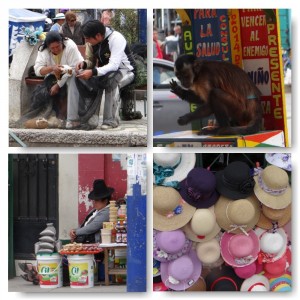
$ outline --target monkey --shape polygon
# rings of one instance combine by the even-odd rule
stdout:
[[[183,54],[176,59],[174,67],[175,74],[180,82],[181,86],[173,79],[170,82],[171,92],[175,94],[180,98],[190,103],[194,103],[198,105],[196,110],[179,117],[177,121],[179,125],[185,125],[194,120],[201,119],[214,113],[218,127],[210,128],[204,128],[197,134],[202,135],[244,135],[258,133],[262,126],[262,116],[261,93],[245,71],[235,65],[228,62],[218,61],[199,60],[193,55]]]

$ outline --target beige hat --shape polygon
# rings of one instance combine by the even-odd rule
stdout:
[[[209,207],[211,208],[205,209],[197,209],[193,215],[190,222],[182,228],[186,235],[189,239],[195,242],[206,242],[212,239],[219,233],[221,229],[216,220],[216,217],[214,211],[214,206]]]
[[[286,207],[291,203],[292,199],[292,193],[288,175],[286,171],[276,166],[270,165],[265,168],[264,170],[260,171],[258,175],[254,177],[256,183],[254,188],[254,192],[260,202],[269,207],[275,209],[282,209]]]
[[[181,196],[177,190],[171,187],[158,186],[154,186],[153,195],[153,225],[154,229],[161,231],[169,231],[178,229],[182,227],[189,222],[193,215],[196,209],[184,201]]]
[[[154,176],[160,178],[164,178],[163,183],[177,181],[179,182],[185,179],[190,171],[194,168],[196,160],[196,155],[193,153],[153,153],[154,172]],[[162,175],[160,170],[167,168],[173,170],[173,175],[167,177]],[[155,183],[158,184],[160,183]]]
[[[259,200],[253,195],[245,199],[233,200],[221,196],[215,206],[215,213],[217,221],[220,227],[226,231],[236,234],[243,233],[250,231],[257,223],[259,219],[261,213]]]
[[[258,221],[257,226],[264,229],[271,229],[273,228],[273,224],[276,224],[277,227],[282,227],[288,223],[291,219],[291,204],[286,207],[287,208],[281,209],[273,209],[268,207],[264,205],[262,205],[262,212]]]
[[[210,265],[218,261],[220,257],[221,253],[219,241],[215,238],[203,243],[197,243],[196,248],[196,252],[199,259],[203,264],[203,266],[208,265]]]
[[[206,285],[205,281],[202,277],[198,277],[200,278],[190,287],[185,290],[186,291],[206,291]]]

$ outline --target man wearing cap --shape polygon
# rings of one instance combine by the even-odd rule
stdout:
[[[63,13],[59,13],[57,14],[56,14],[55,18],[52,19],[57,21],[55,23],[51,28],[50,31],[55,31],[60,32],[62,24],[65,22],[65,15]]]
[[[109,27],[105,27],[104,24],[97,20],[91,20],[84,24],[82,28],[86,43],[86,51],[85,60],[77,64],[76,69],[78,73],[75,87],[71,90],[72,94],[71,101],[68,105],[68,121],[65,127],[69,129],[75,128],[82,123],[79,108],[88,102],[97,122],[103,91],[105,91],[105,100],[103,118],[102,131],[119,127],[119,117],[120,89],[133,81],[135,76],[135,63],[133,57],[126,40],[122,34]],[[79,103],[79,94],[83,102],[81,106]],[[97,128],[98,121],[95,125]]]
[[[94,209],[89,213],[79,228],[71,230],[69,234],[72,242],[85,243],[92,243],[100,241],[100,230],[103,226],[103,222],[109,221],[109,203],[112,194],[115,188],[107,187],[103,179],[96,179],[93,184],[93,190],[89,193],[88,198],[93,200]]]

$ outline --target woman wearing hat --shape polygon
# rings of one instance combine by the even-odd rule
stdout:
[[[60,32],[62,24],[65,22],[65,15],[63,13],[60,13],[56,14],[55,18],[52,19],[56,21],[54,25],[53,24],[50,30],[51,31],[53,31]]]
[[[73,40],[77,45],[84,45],[85,41],[81,27],[81,22],[77,21],[77,17],[75,13],[71,11],[67,11],[65,15],[65,19],[66,21],[61,27],[61,32],[64,36],[69,38]]]
[[[72,242],[90,243],[99,242],[100,240],[100,230],[103,226],[103,222],[109,221],[109,203],[112,194],[115,188],[107,187],[103,179],[96,179],[93,184],[93,190],[89,193],[88,198],[93,200],[94,209],[88,214],[84,221],[79,228],[71,230],[69,234]]]

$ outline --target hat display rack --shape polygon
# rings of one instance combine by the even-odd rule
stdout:
[[[291,168],[291,157],[287,154],[281,155],[258,153],[220,153],[190,154],[170,153],[156,153],[154,157],[153,210],[153,291],[210,291],[275,292],[292,291],[292,279],[291,215],[292,207]]]

